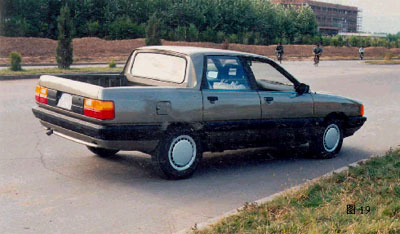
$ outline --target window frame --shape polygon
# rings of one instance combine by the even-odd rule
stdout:
[[[300,84],[301,83],[282,67],[278,64],[271,60],[266,58],[256,57],[247,56],[243,56],[243,60],[246,61],[256,61],[269,64],[270,65],[274,68],[293,84],[294,87],[294,91],[282,91],[264,90],[260,88],[256,81],[255,75],[254,74],[250,66],[245,61],[244,63],[247,68],[249,75],[254,82],[256,86],[256,90],[266,92],[295,92],[296,89]]]
[[[251,76],[249,69],[249,68],[245,62],[243,56],[229,55],[204,55],[203,64],[203,71],[201,85],[201,90],[225,91],[238,91],[243,92],[256,91],[258,87],[257,86],[255,79],[254,81],[254,76]],[[249,85],[249,89],[211,89],[208,84],[207,79],[207,71],[208,59],[211,57],[222,57],[236,59],[238,60],[239,65],[241,65],[246,76]]]

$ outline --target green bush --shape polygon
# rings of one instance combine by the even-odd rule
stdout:
[[[322,45],[325,46],[329,46],[331,42],[331,37],[325,36],[323,36],[322,39]]]
[[[222,43],[225,39],[225,33],[220,31],[218,31],[216,35],[216,41],[214,42],[218,43]]]
[[[197,41],[199,37],[199,32],[195,25],[194,24],[190,24],[188,29],[187,32],[187,41],[194,42],[192,41]]]
[[[335,46],[335,47],[339,46],[339,37],[335,36],[331,38],[330,43],[331,46]]]
[[[91,22],[88,22],[86,26],[87,34],[89,36],[94,36],[98,35],[101,30],[101,29],[100,25],[98,21],[93,21],[95,22],[89,21]]]
[[[309,35],[306,35],[302,36],[301,43],[303,44],[307,44],[305,45],[309,44],[313,44],[313,37]]]
[[[262,36],[261,33],[257,32],[255,32],[254,35],[254,44],[259,45],[265,44],[264,43],[264,41]],[[285,37],[284,39],[286,39]]]
[[[338,40],[338,46],[344,46],[345,45],[345,41],[343,37],[341,36],[337,36]]]
[[[378,38],[377,45],[377,46],[384,47],[388,47],[389,43],[388,40],[381,38],[379,40]]]
[[[173,40],[180,41],[185,41],[187,37],[187,28],[184,26],[179,26],[175,28],[175,32]]]
[[[212,42],[216,42],[217,35],[215,34],[217,34],[211,27],[207,27],[206,30],[201,32],[200,35],[200,39],[203,41]]]
[[[135,23],[133,23],[129,17],[125,16],[123,17],[119,17],[110,24],[108,28],[108,32],[107,39],[123,39],[144,37],[145,33],[145,29],[143,25],[139,25]],[[91,25],[94,26],[96,25]]]
[[[115,68],[116,66],[116,64],[114,60],[113,60],[108,64],[109,68]]]
[[[13,71],[21,71],[22,69],[21,64],[22,60],[21,55],[17,52],[11,52],[9,56],[10,60],[10,66],[11,64],[10,69]]]
[[[237,34],[230,34],[228,37],[229,44],[230,43],[238,43],[239,39]]]
[[[312,43],[315,45],[318,44],[322,44],[322,42],[323,42],[321,37],[316,35],[316,37],[315,35],[312,39]]]
[[[350,45],[353,47],[359,47],[359,39],[355,36],[351,36],[350,39]]]
[[[378,45],[378,40],[375,38],[371,40],[371,46],[373,47],[377,47]]]

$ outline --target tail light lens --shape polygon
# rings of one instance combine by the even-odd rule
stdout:
[[[47,95],[48,89],[44,87],[37,85],[35,89],[35,100],[40,103],[47,104]]]
[[[365,105],[361,104],[360,109],[360,115],[363,116],[364,116],[364,106]]]
[[[115,113],[114,102],[112,101],[102,101],[98,100],[88,99],[84,98],[84,115],[90,117],[103,120],[112,119],[115,117]]]

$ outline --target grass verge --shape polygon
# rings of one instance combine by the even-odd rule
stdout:
[[[384,65],[391,65],[400,64],[400,60],[378,60],[374,61],[365,61],[365,63],[369,64]]]
[[[121,67],[112,68],[106,67],[82,67],[80,68],[61,69],[57,68],[42,68],[24,69],[21,71],[12,71],[9,69],[0,69],[0,76],[14,76],[33,75],[52,74],[58,74],[62,73],[64,74],[75,73],[102,72],[121,72],[123,68]]]
[[[375,157],[357,167],[352,167],[348,170],[319,180],[296,191],[289,191],[284,195],[264,204],[246,204],[242,210],[237,214],[224,219],[214,225],[202,230],[194,230],[194,233],[204,234],[209,233],[400,233],[400,150],[388,152],[384,157]],[[348,205],[355,205],[355,214],[347,214]]]

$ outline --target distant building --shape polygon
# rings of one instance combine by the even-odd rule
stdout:
[[[346,33],[342,32],[338,34],[341,36],[347,37],[354,36],[361,37],[365,37],[382,38],[386,38],[387,36],[387,34],[385,33]]]
[[[298,8],[304,6],[310,6],[313,11],[314,11],[318,25],[318,29],[321,34],[328,35],[335,35],[340,32],[349,33],[355,33],[361,30],[361,17],[359,17],[359,11],[357,7],[347,6],[322,2],[307,0],[270,0],[274,3],[278,3],[288,7],[290,5]]]

